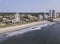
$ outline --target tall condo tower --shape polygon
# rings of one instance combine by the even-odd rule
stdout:
[[[51,18],[55,18],[56,17],[55,10],[49,10],[49,14]]]

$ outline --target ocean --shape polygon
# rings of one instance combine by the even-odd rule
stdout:
[[[45,24],[44,26],[40,25],[42,26],[39,25],[32,27],[26,29],[22,31],[21,30],[19,31],[8,33],[4,34],[0,36],[0,44],[60,44],[60,22],[55,22],[57,23],[50,25],[52,24],[49,25]]]

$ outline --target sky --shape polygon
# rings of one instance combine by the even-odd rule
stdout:
[[[50,10],[51,9],[53,9],[57,11],[60,11],[60,0],[0,0],[0,12],[46,12]]]

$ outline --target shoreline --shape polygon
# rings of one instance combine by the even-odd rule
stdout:
[[[31,27],[37,25],[39,25],[50,22],[48,21],[42,21],[40,22],[34,22],[26,24],[21,25],[13,26],[2,28],[0,28],[0,34],[7,33],[7,32],[11,32],[24,29],[25,28]],[[59,20],[60,18],[56,18],[58,19],[54,19],[53,18],[54,22]]]
[[[0,34],[8,32],[10,32],[23,29],[26,28],[37,25],[41,25],[42,24],[50,22],[48,21],[42,21],[40,22],[35,22],[26,24],[14,26],[12,26],[4,28],[0,28]]]

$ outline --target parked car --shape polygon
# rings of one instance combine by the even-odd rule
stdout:
[[[14,20],[13,18],[12,23],[16,23],[17,22],[15,18]]]

